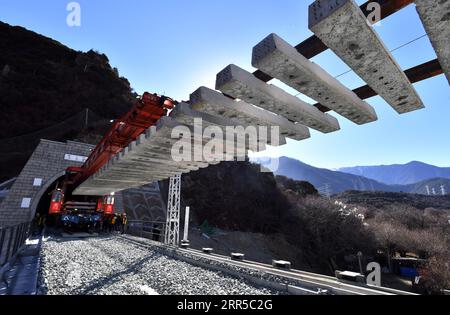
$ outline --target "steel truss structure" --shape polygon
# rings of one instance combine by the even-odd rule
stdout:
[[[167,209],[166,219],[165,240],[165,244],[173,246],[179,246],[179,235],[180,213],[180,206],[181,184],[181,174],[175,176],[170,178],[169,182],[169,187]]]

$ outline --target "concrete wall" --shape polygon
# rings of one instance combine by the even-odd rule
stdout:
[[[39,144],[31,156],[20,174],[15,181],[8,194],[0,205],[0,226],[9,226],[28,221],[34,217],[36,208],[42,196],[51,184],[61,176],[63,176],[67,167],[74,166],[81,166],[84,162],[72,160],[78,157],[88,157],[94,146],[87,144],[70,141],[64,143],[46,140],[41,140]],[[68,153],[71,157],[66,156]]]

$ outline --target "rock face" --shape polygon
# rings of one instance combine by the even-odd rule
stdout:
[[[2,113],[0,120],[0,181],[16,176],[42,137],[51,140],[85,140],[87,134],[93,143],[97,140],[93,135],[103,133],[110,119],[116,118],[127,111],[133,102],[133,95],[128,81],[118,76],[117,69],[112,68],[107,57],[92,50],[86,53],[75,51],[55,41],[20,27],[16,27],[0,22],[0,105]],[[86,107],[90,110],[86,126]]]

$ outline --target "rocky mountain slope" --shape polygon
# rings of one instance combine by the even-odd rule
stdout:
[[[0,118],[0,181],[16,176],[41,138],[53,140],[72,140],[76,139],[96,141],[95,134],[102,134],[110,120],[126,112],[132,104],[134,95],[127,80],[119,76],[117,69],[112,68],[106,55],[91,50],[85,53],[73,50],[51,39],[19,27],[0,22],[0,107],[2,114]],[[90,110],[86,118],[86,107]]]

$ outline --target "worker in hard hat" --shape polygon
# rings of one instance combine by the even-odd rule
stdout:
[[[112,215],[111,218],[109,227],[110,227],[109,233],[110,232],[111,232],[115,230],[117,218],[116,215]]]
[[[126,213],[123,213],[121,217],[122,222],[121,231],[122,234],[125,234],[128,221]]]

